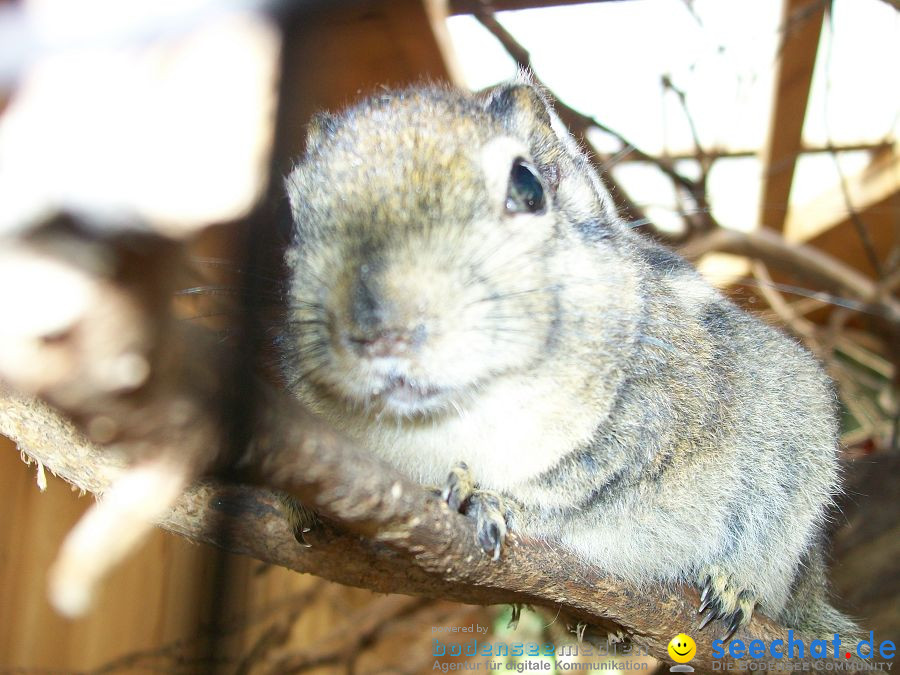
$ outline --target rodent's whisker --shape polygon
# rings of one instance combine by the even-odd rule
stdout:
[[[180,316],[178,320],[187,321],[195,321],[219,317],[228,316],[233,317],[240,316],[240,312],[237,310],[226,311],[212,311],[190,315],[191,316]]]
[[[292,299],[284,303],[285,309],[292,310],[313,310],[325,313],[325,307],[321,302],[313,301],[307,301],[300,299]]]
[[[206,267],[225,269],[232,273],[244,276],[271,282],[275,284],[282,285],[285,281],[278,277],[264,274],[255,269],[249,269],[245,266],[232,260],[221,258],[201,256],[191,256],[190,260],[192,263]]]
[[[763,281],[752,277],[740,277],[734,280],[734,284],[739,284],[758,287],[768,287],[776,289],[784,293],[819,301],[826,304],[851,310],[855,312],[876,316],[884,316],[884,313],[871,305],[864,302],[822,291],[810,289],[795,285],[776,282]]]
[[[238,287],[227,285],[199,285],[192,287],[186,288],[175,291],[175,296],[200,295],[239,295],[242,290]]]
[[[284,326],[305,326],[316,325],[327,326],[329,323],[327,319],[286,319],[283,323]]]
[[[507,257],[501,258],[495,258],[505,246],[505,241],[500,240],[494,248],[483,251],[480,257],[468,262],[472,267],[479,270],[483,274],[490,277],[501,272],[506,273],[529,268],[528,261],[541,252],[541,243],[523,252],[518,251],[506,252]],[[493,263],[488,266],[488,262]]]
[[[560,288],[559,284],[554,284],[549,286],[537,288],[530,288],[521,290],[517,290],[501,293],[495,293],[470,301],[467,306],[488,302],[496,302],[507,299],[543,293],[547,293],[558,290]]]

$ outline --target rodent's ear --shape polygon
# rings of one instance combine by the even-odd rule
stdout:
[[[559,152],[558,138],[553,128],[552,110],[549,102],[538,88],[526,82],[517,81],[499,86],[486,92],[485,108],[489,114],[500,122],[514,135],[526,141],[531,151],[533,160],[552,191],[556,191],[560,181]]]
[[[337,120],[337,116],[327,112],[322,111],[314,114],[309,123],[306,140],[306,152],[309,153],[319,146],[321,142],[333,136],[338,126]]]
[[[517,128],[525,128],[532,132],[535,125],[550,128],[551,124],[551,119],[547,101],[535,87],[524,83],[518,82],[499,86],[487,92],[486,110],[495,117]]]

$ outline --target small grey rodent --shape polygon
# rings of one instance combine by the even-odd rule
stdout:
[[[543,93],[523,78],[476,95],[434,85],[384,92],[337,115],[320,114],[311,124],[306,151],[286,181],[295,234],[287,256],[290,280],[283,358],[291,389],[301,400],[393,466],[422,484],[447,485],[445,497],[477,518],[479,542],[498,555],[508,526],[528,536],[554,540],[605,571],[640,583],[689,581],[702,589],[707,621],[720,618],[729,634],[749,619],[755,606],[789,626],[822,635],[856,633],[855,625],[828,604],[821,541],[826,509],[839,489],[835,396],[818,363],[797,343],[737,309],[676,255],[637,235],[617,217],[595,171],[553,112]]]

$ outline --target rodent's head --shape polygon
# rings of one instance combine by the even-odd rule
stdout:
[[[562,277],[575,258],[562,256],[574,237],[584,243],[602,237],[601,198],[579,162],[551,126],[551,115],[540,93],[526,83],[513,83],[478,96],[432,86],[384,93],[335,116],[321,115],[312,122],[306,152],[286,181],[295,227],[295,239],[287,258],[291,274],[285,348],[290,384],[312,407],[413,420],[430,419],[465,407],[498,378],[521,375],[545,360],[559,332]]]

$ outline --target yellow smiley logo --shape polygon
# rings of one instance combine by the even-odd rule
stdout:
[[[693,639],[684,633],[680,633],[671,640],[668,645],[668,653],[673,660],[678,663],[687,663],[696,655],[696,645]]]

